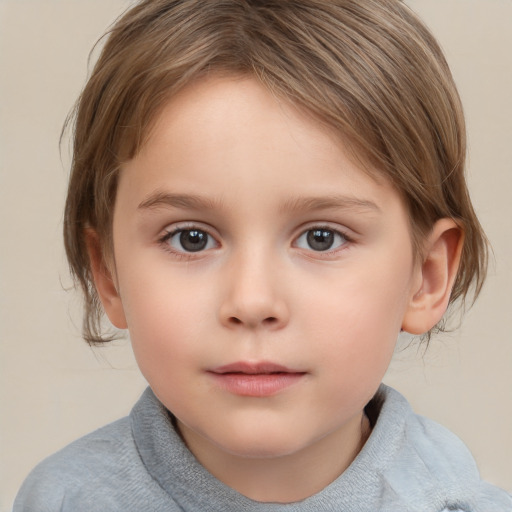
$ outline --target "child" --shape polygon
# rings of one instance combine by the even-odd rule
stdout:
[[[462,110],[448,67],[434,39],[413,14],[397,0],[145,0],[128,11],[114,26],[76,109],[73,167],[65,212],[65,241],[69,263],[87,299],[83,336],[90,343],[104,343],[113,337],[101,330],[103,310],[116,328],[128,329],[138,364],[150,385],[129,416],[74,443],[36,467],[21,489],[13,511],[266,510],[429,511],[511,511],[512,497],[480,480],[471,455],[457,438],[433,422],[414,415],[403,396],[380,383],[390,361],[399,330],[426,336],[440,323],[449,304],[481,290],[486,268],[486,240],[471,205],[464,180],[465,137]]]

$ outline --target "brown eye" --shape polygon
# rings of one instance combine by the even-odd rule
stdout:
[[[203,250],[207,246],[208,240],[208,234],[202,231],[196,230],[186,230],[181,232],[179,237],[181,246],[188,252],[195,252]]]
[[[342,246],[347,242],[347,238],[341,233],[335,230],[326,228],[314,228],[306,231],[299,236],[295,245],[300,248],[311,250],[317,252],[324,252],[332,249],[336,249]]]
[[[324,251],[329,249],[333,246],[334,240],[334,232],[329,230],[318,229],[308,231],[307,236],[307,242],[310,248],[316,251]]]
[[[166,235],[166,241],[174,251],[190,253],[199,252],[216,246],[216,242],[206,231],[198,229],[180,229]]]

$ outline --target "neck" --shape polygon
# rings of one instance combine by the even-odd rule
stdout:
[[[342,429],[330,433],[321,439],[294,453],[275,457],[248,457],[229,453],[214,445],[208,440],[192,431],[178,421],[178,427],[188,447],[203,466],[219,480],[248,498],[261,502],[289,503],[299,501],[318,493],[343,473],[356,457],[369,436],[371,428],[367,417],[363,413],[351,419]]]

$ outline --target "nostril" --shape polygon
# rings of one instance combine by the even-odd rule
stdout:
[[[245,323],[246,324],[251,325],[253,324],[249,321],[245,322],[238,318],[238,317],[233,316],[229,318],[229,322],[233,325],[240,325]],[[275,324],[278,323],[278,318],[274,317],[268,317],[263,319],[262,324],[266,325],[270,325],[270,326]],[[255,322],[255,326],[257,323],[259,322]]]

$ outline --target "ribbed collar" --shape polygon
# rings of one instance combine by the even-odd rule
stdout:
[[[247,498],[216,479],[193,456],[174,429],[170,415],[148,387],[131,414],[132,430],[138,450],[149,473],[185,512],[209,511],[216,512],[311,512],[325,511],[348,512],[407,512],[438,512],[449,506],[454,510],[456,506],[474,512],[480,511],[475,502],[475,488],[479,479],[473,460],[457,438],[434,423],[414,415],[407,401],[399,393],[382,384],[373,402],[381,405],[377,420],[369,438],[358,456],[342,475],[318,494],[296,503],[284,504],[260,503]],[[452,459],[445,464],[444,458]],[[455,439],[458,445],[452,446]],[[433,433],[428,429],[433,426]]]

